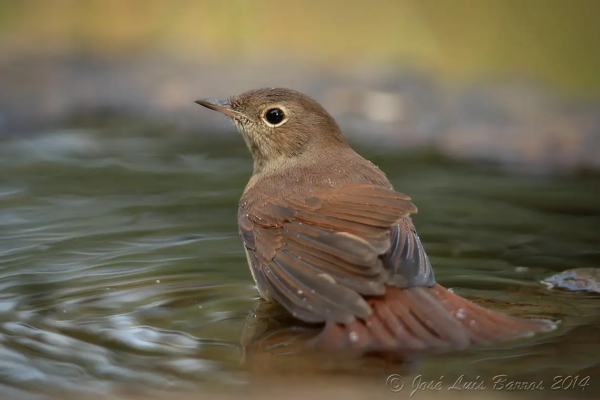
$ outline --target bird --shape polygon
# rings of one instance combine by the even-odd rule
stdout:
[[[253,158],[253,172],[238,204],[238,228],[250,270],[261,297],[267,301],[280,304],[296,319],[308,324],[323,325],[318,340],[319,345],[329,348],[381,351],[455,350],[525,337],[554,329],[557,323],[544,319],[516,318],[481,307],[437,283],[431,264],[410,216],[418,211],[410,197],[395,190],[384,172],[352,149],[335,120],[316,100],[295,90],[284,88],[260,88],[225,99],[200,99],[195,103],[227,116],[242,136]]]

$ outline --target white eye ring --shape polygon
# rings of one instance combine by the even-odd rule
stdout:
[[[284,124],[288,119],[288,115],[287,110],[285,107],[278,105],[272,105],[264,109],[262,114],[262,118],[264,122],[268,125],[272,127],[278,127]]]

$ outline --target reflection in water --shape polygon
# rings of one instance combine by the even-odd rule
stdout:
[[[578,343],[596,343],[594,336],[600,333],[600,318],[596,315],[591,317],[589,325],[573,325],[562,329],[557,333],[541,335],[524,340],[484,347],[474,348],[465,351],[443,354],[414,353],[410,354],[378,353],[365,354],[346,352],[339,353],[325,352],[318,347],[318,336],[321,331],[320,327],[294,321],[282,307],[260,300],[248,316],[241,342],[245,352],[244,365],[246,369],[261,377],[272,375],[301,374],[316,374],[341,372],[368,375],[376,373],[400,373],[407,376],[417,373],[428,357],[437,359],[436,363],[458,356],[469,361],[459,363],[461,368],[454,371],[450,369],[441,373],[449,378],[456,379],[462,375],[473,376],[482,376],[481,367],[490,377],[504,374],[509,371],[512,379],[526,381],[547,379],[551,377],[547,369],[551,370],[568,361],[578,359],[577,354],[572,355],[561,353],[567,349],[577,347]],[[597,312],[595,304],[589,303],[589,310],[593,316]],[[549,307],[541,312],[549,316],[556,307]],[[599,373],[598,367],[594,367],[585,374]],[[494,308],[493,304],[486,305]],[[597,343],[595,348],[600,349]]]
[[[322,331],[322,326],[306,324],[292,318],[288,312],[278,305],[259,300],[247,318],[241,340],[244,351],[244,357],[243,364],[246,370],[259,377],[278,376],[289,374],[313,374],[320,375],[324,373],[361,373],[372,374],[375,370],[409,373],[412,369],[413,364],[419,360],[419,355],[385,353],[377,354],[364,354],[359,352],[343,351],[334,352],[328,351],[319,345],[319,335]]]
[[[565,269],[598,267],[600,207],[596,199],[600,183],[595,177],[560,179],[506,175],[483,168],[448,164],[431,156],[361,151],[387,172],[396,187],[412,196],[421,212],[414,218],[440,282],[484,306],[515,316],[539,317],[563,320],[557,331],[518,342],[459,352],[401,360],[380,355],[330,354],[307,351],[303,346],[315,336],[314,327],[298,325],[279,309],[258,301],[236,230],[237,203],[252,167],[243,142],[208,144],[193,138],[176,138],[137,132],[79,131],[48,133],[41,137],[2,142],[0,150],[0,398],[27,399],[68,392],[108,395],[134,392],[143,394],[208,391],[217,386],[237,387],[267,377],[309,374],[353,376],[357,383],[380,382],[389,372],[430,377],[469,375],[472,379],[508,373],[516,379],[546,379],[558,374],[599,375],[600,317],[597,293],[551,291],[538,282]]]

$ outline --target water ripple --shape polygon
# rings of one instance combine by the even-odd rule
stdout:
[[[244,359],[239,340],[257,296],[236,229],[236,204],[252,166],[245,149],[226,146],[212,149],[198,143],[178,143],[134,132],[128,134],[89,130],[65,130],[3,143],[0,152],[0,372],[0,398],[46,398],[41,395],[70,391],[108,395],[133,387],[142,390],[197,390],[204,382],[240,382],[240,365]],[[545,365],[553,365],[551,342],[599,315],[593,298],[562,296],[559,301],[537,283],[557,269],[583,267],[597,244],[597,220],[589,210],[600,212],[596,198],[591,197],[594,182],[539,182],[513,176],[490,175],[477,169],[431,166],[427,162],[411,166],[409,175],[389,167],[390,177],[415,199],[421,212],[415,220],[441,283],[453,286],[457,292],[518,315],[562,316],[576,313],[555,336],[512,348],[513,353],[488,352],[444,357],[428,371],[460,370],[469,363],[491,367],[516,359],[532,371],[543,366],[532,360],[545,354]],[[581,206],[587,214],[586,219],[547,211],[552,204],[559,210],[565,201],[574,209]],[[374,162],[384,166],[397,161],[394,153]],[[584,360],[573,356],[570,366],[584,365]],[[547,194],[569,192],[570,197]]]

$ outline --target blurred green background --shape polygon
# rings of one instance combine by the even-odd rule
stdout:
[[[112,57],[148,52],[226,62],[238,62],[245,59],[294,58],[306,63],[334,69],[365,63],[400,64],[423,68],[450,79],[476,79],[507,75],[539,80],[579,94],[600,94],[600,23],[600,2],[593,0],[377,0],[355,2],[338,0],[318,1],[211,0],[207,1],[175,0],[171,1],[151,0],[1,0],[0,5],[0,54],[19,52],[67,52]]]
[[[493,161],[527,170],[600,170],[600,73],[600,2],[593,0],[377,0],[369,1],[157,0],[0,0],[0,137],[72,125],[73,119],[97,122],[116,118],[170,125],[173,132],[196,130],[214,133],[233,132],[219,116],[200,114],[192,102],[196,97],[224,97],[262,86],[288,86],[316,98],[334,115],[348,136],[370,143],[393,145],[399,148],[432,147],[451,157]]]

